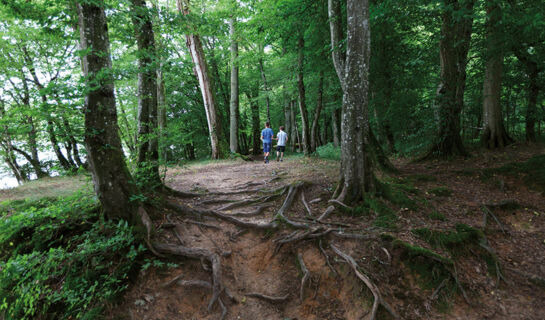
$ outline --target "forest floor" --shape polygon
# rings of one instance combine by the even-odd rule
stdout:
[[[542,145],[517,144],[500,151],[475,151],[470,159],[416,163],[403,159],[393,161],[400,173],[380,177],[394,193],[401,190],[406,197],[396,203],[389,201],[370,201],[367,208],[348,210],[339,207],[321,222],[315,220],[327,209],[338,175],[338,161],[315,158],[287,158],[284,162],[230,161],[168,170],[166,183],[174,189],[202,194],[185,200],[171,199],[192,208],[210,209],[249,223],[261,224],[270,223],[289,197],[286,186],[300,186],[292,204],[284,214],[295,225],[307,225],[307,229],[280,224],[278,228],[245,228],[229,221],[208,216],[201,219],[171,211],[158,212],[151,216],[158,231],[154,236],[158,242],[205,249],[220,256],[222,285],[226,294],[221,302],[226,308],[226,319],[362,319],[371,312],[374,299],[372,293],[353,271],[350,263],[333,249],[352,257],[363,275],[368,277],[383,300],[403,319],[542,319],[545,294],[545,190],[536,190],[532,171],[522,171],[529,159],[542,159],[545,150]],[[108,311],[110,319],[221,319],[222,310],[217,302],[209,312],[207,306],[212,297],[212,279],[207,261],[172,257],[171,262],[177,265],[152,267],[140,272],[120,303]],[[379,320],[393,317],[381,306],[378,312]],[[303,204],[302,194],[308,203],[310,214]]]

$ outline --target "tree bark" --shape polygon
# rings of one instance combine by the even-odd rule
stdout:
[[[202,44],[199,36],[194,33],[186,34],[186,42],[190,52],[192,60],[195,65],[194,71],[198,79],[203,99],[208,125],[212,153],[211,156],[212,159],[219,159],[224,157],[226,149],[222,140],[223,135],[222,130],[221,123],[218,117],[217,105],[213,86],[207,64],[205,58]],[[177,0],[178,11],[185,15],[189,15],[189,0]]]
[[[298,34],[298,72],[297,76],[298,80],[297,84],[299,97],[299,107],[301,116],[302,138],[302,146],[305,156],[309,156],[313,151],[310,144],[310,135],[309,128],[308,113],[306,105],[306,101],[304,79],[304,35],[301,29]]]
[[[473,22],[473,8],[476,0],[445,0],[444,3],[446,8],[442,14],[442,21],[440,45],[440,65],[441,69],[440,82],[437,92],[439,128],[435,143],[424,158],[433,157],[448,157],[457,155],[468,156],[460,135],[460,115],[462,110],[466,76],[467,54],[469,49]]]
[[[68,171],[72,169],[73,168],[69,162],[63,154],[58,144],[58,142],[54,127],[54,124],[51,118],[47,118],[47,125],[46,130],[49,136],[49,138],[51,145],[58,160],[63,169]]]
[[[323,105],[323,87],[324,75],[323,71],[320,71],[319,78],[317,103],[312,124],[311,131],[311,148],[312,152],[316,151],[317,146],[318,134],[318,124],[320,117],[321,112]]]
[[[267,82],[266,75],[264,69],[263,59],[259,57],[258,62],[260,72],[264,87],[266,102],[267,121],[270,123],[270,105],[269,88]],[[261,48],[261,52],[263,52],[263,48]]]
[[[90,169],[94,184],[95,191],[101,203],[103,211],[106,217],[112,219],[123,219],[134,225],[139,225],[142,220],[139,216],[135,201],[130,198],[137,193],[137,189],[127,168],[125,161],[118,130],[113,81],[110,72],[111,66],[108,30],[104,9],[93,4],[85,3],[77,3],[80,36],[86,53],[83,57],[84,69],[88,87],[84,105],[85,123],[85,141]]]
[[[158,135],[157,137],[158,129],[157,110],[158,106],[157,97],[157,73],[154,58],[156,54],[155,42],[152,24],[152,18],[146,5],[144,0],[131,0],[132,15],[131,15],[135,31],[138,50],[137,56],[138,58],[138,123],[138,165],[146,176],[145,180],[155,187],[162,184],[159,173]]]
[[[260,136],[261,138],[260,127],[259,104],[258,105],[259,86],[255,86],[254,88],[250,89],[250,93],[247,93],[247,97],[250,103],[252,124],[251,123],[252,149],[252,155],[259,155],[261,152],[261,143]]]
[[[483,129],[481,136],[481,142],[485,147],[490,149],[501,148],[512,142],[505,129],[503,119],[501,104],[501,83],[503,64],[503,53],[501,47],[502,44],[497,33],[497,29],[501,20],[501,10],[498,4],[487,5],[488,22],[487,20],[487,50],[486,65],[483,86],[483,111],[482,115]]]
[[[537,100],[539,93],[539,89],[538,78],[539,70],[536,63],[532,63],[528,65],[529,73],[528,71],[529,77],[528,102],[528,106],[526,112],[525,129],[526,136],[526,140],[530,142],[536,142],[535,126],[537,110]]]
[[[229,21],[229,29],[231,45],[230,47],[231,59],[231,77],[230,112],[230,150],[232,153],[236,153],[240,152],[238,142],[239,118],[239,78],[238,55],[238,43],[236,38],[235,25],[235,19],[231,18]]]
[[[368,106],[370,39],[369,4],[367,0],[347,0],[347,42],[346,59],[342,60],[338,50],[333,50],[333,61],[343,89],[343,101],[341,123],[341,158],[340,181],[334,195],[340,202],[351,203],[361,200],[366,192],[375,192],[376,187],[371,160],[371,135],[369,123]],[[337,15],[339,3],[335,0],[328,0],[328,11],[330,20],[331,40],[333,48],[338,48],[340,39],[337,31],[340,27],[340,16]]]
[[[339,119],[339,114],[338,116],[339,111],[338,109],[334,109],[332,112],[332,126],[333,142],[335,147],[339,147],[340,143],[339,138],[339,128],[338,130],[339,123],[338,125],[339,122],[338,117]]]
[[[290,103],[290,99],[286,93],[285,91],[286,89],[284,84],[283,88],[284,92],[283,95],[284,105],[283,109],[284,113],[284,126],[285,132],[291,135],[291,127],[292,129],[291,120]],[[292,140],[291,137],[288,139]]]

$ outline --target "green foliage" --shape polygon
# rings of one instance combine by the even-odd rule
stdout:
[[[420,228],[412,230],[413,235],[414,234],[428,243],[434,248],[441,248],[446,249],[453,254],[461,253],[471,246],[478,245],[483,240],[484,236],[481,230],[476,229],[470,226],[463,224],[457,224],[455,227],[455,231],[441,231],[431,230],[427,228]]]
[[[384,203],[381,199],[374,197],[367,197],[362,204],[349,210],[347,210],[349,214],[356,216],[368,215],[370,213],[374,213],[376,216],[374,223],[375,226],[387,229],[395,229],[398,218],[396,213]]]
[[[106,222],[99,219],[98,206],[96,199],[88,194],[79,193],[66,198],[7,202],[2,204],[3,216],[0,221],[0,245],[2,252],[0,263],[0,313],[7,319],[96,319],[105,305],[126,288],[128,275],[135,267],[136,258],[144,250],[142,246],[136,244],[132,229],[126,222]]]
[[[495,174],[523,174],[525,182],[528,186],[545,194],[545,155],[537,155],[524,162],[520,162],[510,163],[498,168],[490,168],[482,170],[481,178],[484,180],[490,179]]]
[[[452,192],[451,190],[446,187],[434,187],[436,188],[429,189],[428,192],[435,195],[436,196],[443,197],[447,197],[451,196]]]
[[[377,182],[377,195],[397,205],[414,210],[417,208],[416,201],[408,197],[406,193],[416,194],[419,192],[416,188],[409,184],[401,181],[403,183],[385,182]]]
[[[340,160],[340,147],[335,147],[333,143],[328,143],[328,144],[318,147],[316,150],[317,155],[321,158],[328,159],[336,160]]]
[[[446,221],[446,217],[441,213],[435,210],[433,210],[428,216],[430,219],[442,221]]]

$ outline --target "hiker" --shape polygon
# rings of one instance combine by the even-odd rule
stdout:
[[[263,142],[264,162],[264,163],[268,163],[269,161],[268,157],[271,150],[272,140],[274,133],[272,129],[270,128],[270,124],[271,123],[267,122],[265,124],[266,128],[262,130],[261,135],[261,141]]]
[[[278,141],[277,146],[276,160],[281,162],[283,161],[284,153],[286,145],[288,138],[287,134],[284,130],[284,126],[280,126],[277,136],[276,140]]]

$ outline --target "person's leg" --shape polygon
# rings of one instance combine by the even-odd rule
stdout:
[[[283,161],[284,153],[285,152],[281,152],[281,156],[280,161]]]

